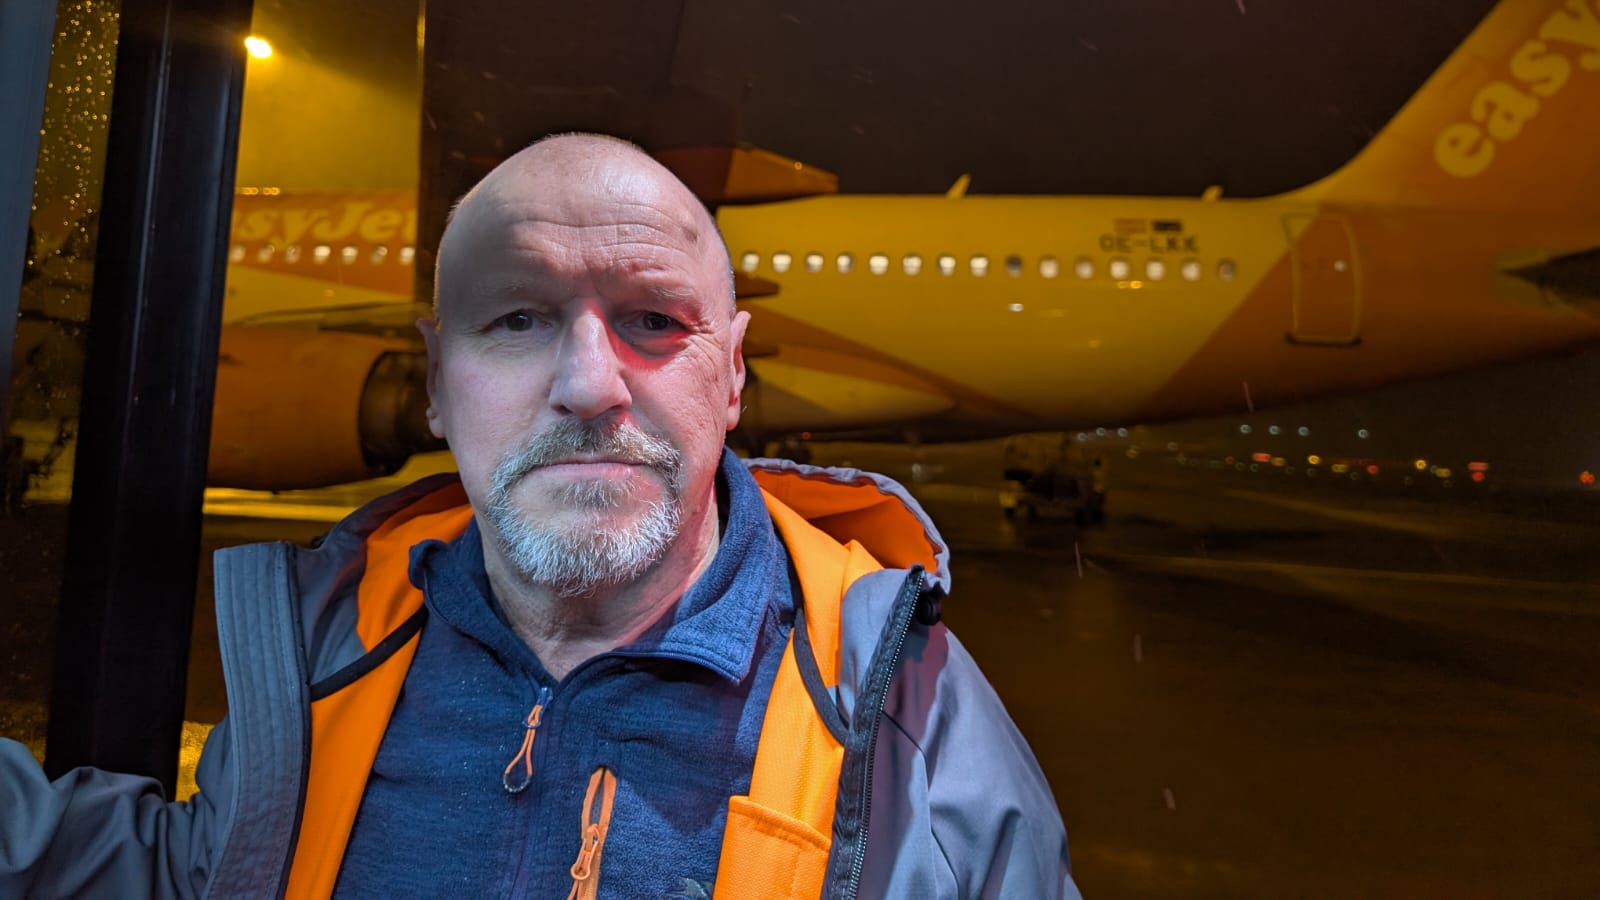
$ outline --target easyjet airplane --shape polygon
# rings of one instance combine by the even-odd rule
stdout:
[[[1155,421],[1256,407],[1541,354],[1599,338],[1600,143],[1588,128],[1600,106],[1600,0],[1504,0],[1355,159],[1315,185],[1269,199],[1001,196],[968,196],[964,179],[945,196],[837,196],[830,175],[758,150],[703,149],[660,153],[717,211],[752,319],[746,346],[752,380],[743,427],[757,439],[792,434],[913,434],[932,440]],[[351,480],[394,468],[428,439],[420,418],[422,365],[409,335],[416,231],[414,195],[256,195],[237,197],[228,308],[211,469],[214,484],[282,489]],[[262,328],[298,321],[323,328],[314,332]]]

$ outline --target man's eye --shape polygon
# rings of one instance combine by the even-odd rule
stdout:
[[[643,315],[640,320],[642,327],[648,331],[662,331],[672,327],[676,323],[668,316],[654,311]]]
[[[518,311],[502,316],[499,323],[509,331],[516,332],[524,332],[530,330],[534,324],[534,318],[524,311]]]

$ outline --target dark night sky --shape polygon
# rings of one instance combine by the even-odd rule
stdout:
[[[455,99],[440,124],[467,154],[500,155],[547,131],[589,126],[621,131],[652,146],[735,140],[755,144],[839,173],[843,191],[860,193],[941,192],[961,173],[972,172],[974,193],[1197,194],[1216,183],[1232,196],[1261,196],[1301,186],[1332,171],[1361,148],[1485,14],[1489,0],[1107,0],[892,3],[685,0],[645,5],[602,0],[508,18],[492,0],[460,0],[430,9],[428,77]]]
[[[652,148],[739,140],[837,172],[844,192],[933,194],[970,172],[973,193],[1196,195],[1216,183],[1230,196],[1263,196],[1299,187],[1333,171],[1362,148],[1488,11],[1491,0],[1106,0],[894,3],[686,0],[682,4],[599,2],[526,8],[527,15],[508,15],[496,0],[461,0],[429,8],[424,107],[437,137],[435,203],[475,180],[479,168],[551,130],[591,129],[623,134]],[[1343,433],[1366,426],[1401,454],[1493,458],[1524,475],[1564,482],[1582,467],[1600,468],[1594,397],[1600,394],[1600,354],[1513,366],[1305,405],[1282,412]],[[1215,425],[1224,434],[1241,419]]]

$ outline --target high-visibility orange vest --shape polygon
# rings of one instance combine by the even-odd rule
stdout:
[[[409,582],[408,565],[411,547],[425,539],[453,539],[464,531],[473,515],[458,482],[419,498],[368,537],[366,570],[358,589],[358,636],[369,651],[401,637],[401,645],[360,677],[311,702],[311,748],[304,805],[286,891],[287,898],[326,898],[332,894],[366,783],[417,646],[423,593]],[[829,851],[843,747],[824,723],[801,679],[792,632],[768,700],[748,794],[731,797],[715,884],[716,898],[817,897],[821,893]],[[858,542],[841,545],[763,489],[764,501],[794,564],[801,588],[807,632],[822,681],[834,685],[838,678],[841,599],[846,589],[859,577],[882,567]]]

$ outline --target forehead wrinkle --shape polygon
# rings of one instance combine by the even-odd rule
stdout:
[[[569,238],[587,228],[611,225],[610,247],[649,245],[649,261],[660,262],[664,253],[676,250],[691,258],[695,265],[687,272],[691,287],[643,286],[654,295],[676,300],[708,291],[731,296],[731,264],[711,213],[664,170],[652,171],[653,160],[619,156],[613,159],[561,160],[545,170],[498,170],[483,180],[457,206],[446,234],[449,252],[441,252],[436,299],[443,300],[446,270],[459,277],[467,277],[473,255],[494,241],[496,233],[553,225],[557,234],[546,233],[540,237],[554,240],[556,247],[537,248],[538,254],[554,264],[556,253],[577,248]],[[537,287],[530,281],[508,286],[506,293],[526,292]],[[698,284],[704,278],[716,278],[716,285]],[[524,243],[524,249],[535,249],[540,240]],[[699,265],[708,265],[715,275],[700,271]],[[568,241],[557,235],[570,230]],[[664,240],[649,240],[655,234]]]

